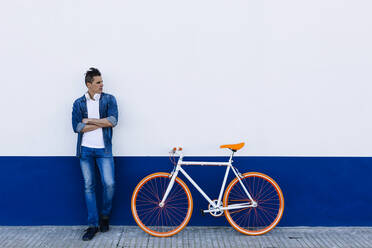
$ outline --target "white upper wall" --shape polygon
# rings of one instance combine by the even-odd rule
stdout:
[[[116,96],[119,107],[119,124],[114,130],[114,154],[122,156],[133,155],[166,155],[170,147],[182,145],[186,155],[227,155],[226,151],[220,150],[218,145],[243,141],[247,144],[237,155],[322,156],[372,156],[372,150],[372,14],[372,1],[345,0],[221,1],[192,0],[186,1],[163,0],[132,1],[77,1],[17,0],[4,2],[0,9],[0,59],[2,94],[0,101],[2,111],[0,156],[69,156],[75,154],[76,136],[71,127],[72,101],[85,93],[84,72],[93,65],[102,71],[105,86],[103,90]]]

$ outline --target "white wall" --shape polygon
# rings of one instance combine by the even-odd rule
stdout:
[[[71,109],[73,100],[85,93],[84,72],[91,66],[97,67],[102,71],[106,92],[116,95],[119,106],[119,124],[114,130],[114,155],[166,155],[169,148],[175,145],[182,145],[187,155],[226,155],[218,146],[225,143],[245,141],[247,146],[237,155],[345,156],[372,156],[372,75],[372,28],[371,1],[342,0],[222,1],[191,0],[187,1],[162,0],[134,1],[78,1],[16,0],[2,3],[0,10],[0,60],[2,93],[0,99],[2,117],[0,124],[1,135],[0,156],[69,156],[75,154],[76,135],[71,130]]]

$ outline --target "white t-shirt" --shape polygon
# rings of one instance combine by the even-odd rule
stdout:
[[[83,133],[82,140],[82,146],[93,148],[105,148],[104,143],[103,137],[102,128],[98,128],[98,129],[88,132]],[[99,104],[100,94],[95,94],[94,96],[94,100],[91,99],[88,92],[85,95],[86,99],[88,115],[88,118],[91,118],[100,119],[99,108]]]

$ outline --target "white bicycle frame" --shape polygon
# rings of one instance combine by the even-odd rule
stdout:
[[[207,210],[203,210],[204,213],[208,213],[217,211],[221,211],[234,209],[238,209],[250,207],[256,207],[257,203],[253,199],[244,185],[241,180],[241,174],[232,166],[234,151],[231,153],[230,157],[229,162],[188,162],[183,161],[183,153],[179,149],[178,153],[174,150],[171,152],[174,154],[178,154],[179,156],[178,162],[176,168],[172,172],[170,176],[171,178],[170,182],[163,197],[161,202],[159,204],[160,207],[163,207],[168,195],[174,184],[174,182],[179,172],[181,172],[211,205],[213,207]],[[189,175],[182,169],[181,165],[185,165],[220,166],[227,166],[225,174],[219,195],[217,203],[213,202],[208,196]],[[234,204],[224,207],[222,205],[222,195],[225,188],[226,183],[230,168],[233,171],[236,177],[239,181],[250,202],[244,203]]]

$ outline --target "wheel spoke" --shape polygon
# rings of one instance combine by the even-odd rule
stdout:
[[[230,224],[239,231],[248,234],[259,234],[271,230],[278,223],[277,219],[280,218],[283,212],[284,204],[280,187],[265,175],[258,173],[246,173],[241,180],[243,184],[257,204],[257,206],[248,208],[227,210],[226,209],[225,214]],[[226,191],[225,204],[227,207],[233,204],[250,202],[238,179],[234,179]]]
[[[158,173],[156,176],[151,175],[141,181],[148,180],[143,183],[140,182],[140,187],[133,192],[132,204],[135,204],[133,214],[138,225],[146,232],[155,236],[169,236],[173,235],[182,229],[187,223],[191,215],[192,208],[191,201],[192,201],[191,196],[187,187],[180,179],[176,179],[162,207],[158,206],[163,197],[171,179],[167,173]]]

